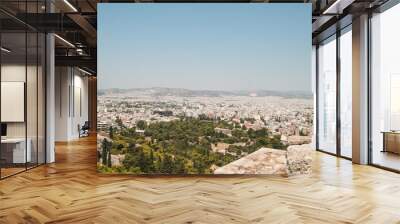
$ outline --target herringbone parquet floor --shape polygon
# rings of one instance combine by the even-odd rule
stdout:
[[[152,223],[271,223],[368,223],[375,224],[400,223],[400,175],[367,166],[352,165],[349,161],[316,152],[314,174],[307,176],[300,176],[287,178],[266,176],[258,177],[225,177],[221,178],[205,177],[155,177],[107,176],[96,173],[95,165],[96,159],[95,138],[91,137],[68,144],[57,144],[57,163],[43,166],[19,175],[0,181],[0,223]]]

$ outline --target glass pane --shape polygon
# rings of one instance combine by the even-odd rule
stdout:
[[[340,40],[340,70],[341,68],[340,77],[340,110],[341,132],[341,155],[351,158],[352,156],[352,33],[350,29],[349,31],[341,35]]]
[[[38,44],[38,60],[39,58],[38,65],[38,163],[41,164],[45,163],[45,56],[46,58],[45,49],[45,35],[40,33],[38,36],[39,39]]]
[[[397,5],[392,8],[380,14],[375,15],[372,19],[372,66],[372,108],[372,126],[372,163],[393,169],[400,170],[400,100],[400,66],[398,54],[400,51],[400,34],[398,31],[398,21],[400,21],[400,5]]]
[[[26,93],[27,99],[26,98],[27,106],[27,141],[28,147],[27,149],[31,151],[31,160],[27,163],[28,169],[37,165],[37,161],[38,155],[37,150],[37,134],[38,130],[37,119],[37,78],[38,70],[37,66],[38,62],[38,48],[37,50],[38,42],[38,37],[37,32],[32,31],[28,29],[27,38],[27,95]],[[26,13],[38,13],[38,5],[36,1],[34,2],[27,2]],[[36,22],[32,18],[32,22]]]
[[[38,156],[37,137],[38,128],[37,111],[37,100],[38,94],[37,89],[38,69],[37,65],[38,61],[38,56],[37,58],[38,51],[37,47],[38,43],[38,36],[36,32],[27,33],[28,42],[27,40],[27,54],[27,91],[26,98],[27,108],[27,141],[28,145],[27,149],[31,151],[30,156],[30,162],[28,159],[28,168],[33,167],[37,165]]]
[[[313,45],[312,48],[312,54],[311,63],[312,61],[311,70],[312,74],[311,78],[313,94],[313,122],[315,122],[317,118],[317,113],[316,115],[317,107],[316,99],[317,95],[316,87],[317,71],[317,58],[316,56],[317,52],[316,48],[317,49],[315,45]],[[316,141],[316,125],[313,125],[313,127],[312,144],[314,148],[317,148]]]
[[[1,104],[2,140],[0,146],[0,158],[1,178],[5,177],[35,166],[39,163],[44,163],[45,159],[45,102],[45,78],[44,74],[45,54],[45,35],[38,33],[34,30],[30,29],[26,30],[26,26],[18,20],[13,19],[7,15],[0,12],[0,23],[2,55],[1,63]],[[16,14],[29,13],[43,13],[45,9],[45,0],[38,1],[1,1],[0,6],[5,9]]]
[[[25,170],[26,162],[30,162],[31,156],[31,151],[27,150],[26,138],[25,107],[26,75],[26,37],[25,33],[2,33],[1,38],[1,42],[2,48],[8,50],[1,50],[2,57],[1,66],[1,122],[2,126],[1,141],[1,155],[2,177],[8,176]]]
[[[318,51],[318,64],[319,62],[318,73],[319,77],[318,82],[318,116],[319,120],[318,127],[318,138],[319,149],[325,151],[332,153],[336,153],[336,41],[334,36],[324,43],[319,46]]]

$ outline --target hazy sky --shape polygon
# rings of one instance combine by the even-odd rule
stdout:
[[[136,4],[106,3],[99,4],[98,21],[98,74],[99,88],[124,88],[163,87],[211,90],[299,90],[311,91],[311,4],[238,4]]]

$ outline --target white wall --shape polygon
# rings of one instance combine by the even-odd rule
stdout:
[[[88,121],[88,78],[81,72],[78,69],[70,67],[56,67],[55,96],[55,141],[67,141],[79,138],[78,125],[82,126],[85,121]]]
[[[69,98],[68,93],[68,87],[70,83],[68,73],[68,67],[56,67],[55,70],[55,114],[54,112],[55,118],[55,141],[66,141],[68,138],[68,102]]]
[[[79,137],[78,127],[77,129],[78,123],[81,127],[85,122],[86,121],[88,121],[88,78],[86,77],[81,76],[82,72],[78,75],[74,75],[74,96],[72,96],[74,100],[72,111],[71,128],[72,126],[71,135],[75,137],[73,138]]]
[[[14,81],[26,83],[26,73],[27,71],[28,85],[36,87],[36,80],[32,76],[36,76],[36,67],[32,66],[28,66],[15,64],[6,64],[1,66],[1,76],[2,74],[1,81],[4,82],[14,82]],[[25,122],[7,122],[7,133],[8,137],[25,137]],[[27,107],[31,107],[36,112],[37,101],[36,103],[36,88],[27,88]],[[37,117],[36,113],[32,113],[32,109],[27,109],[28,129],[33,128],[31,129],[36,130],[36,121]],[[7,108],[2,108],[2,110],[7,110]],[[30,137],[29,134],[28,132],[28,137]]]
[[[25,134],[29,140],[32,153],[32,161],[35,162],[38,157],[40,163],[44,163],[44,156],[45,144],[44,137],[45,133],[44,128],[45,124],[44,115],[44,94],[45,90],[43,88],[44,85],[43,80],[44,75],[40,66],[38,68],[38,72],[36,66],[25,66],[25,64],[3,64],[1,67],[1,82],[24,82],[26,85],[26,108],[24,104],[22,108],[18,108],[19,112],[24,114],[26,111],[27,119],[28,120],[19,122],[5,122],[7,125],[7,138],[24,138]],[[3,113],[6,111],[9,113],[13,113],[13,111],[7,111],[8,110],[12,110],[12,108],[2,107],[1,109]],[[7,98],[7,95],[2,95],[2,98]],[[20,90],[21,94],[24,94],[24,90]],[[4,94],[3,89],[2,92]]]
[[[25,82],[26,69],[25,64],[23,65],[19,65],[16,64],[12,65],[2,65],[1,68],[1,81],[18,81]],[[7,123],[7,133],[8,137],[25,137],[25,123],[23,122],[10,122],[12,123]],[[2,110],[6,110],[6,108],[1,108]]]

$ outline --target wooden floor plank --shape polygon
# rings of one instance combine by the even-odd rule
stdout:
[[[288,178],[271,176],[251,177],[223,177],[219,178],[199,177],[140,177],[97,174],[96,169],[96,140],[94,136],[65,144],[56,144],[56,163],[40,167],[0,181],[0,223],[386,223],[400,223],[400,175],[368,166],[354,165],[349,161],[316,152],[313,173],[306,176],[297,176]]]

